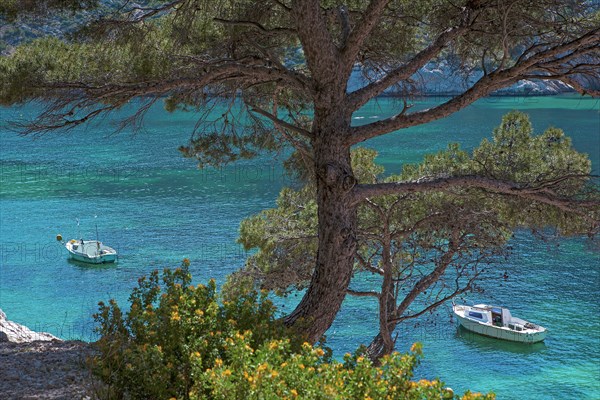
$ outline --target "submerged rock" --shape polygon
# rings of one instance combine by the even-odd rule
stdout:
[[[57,337],[45,332],[37,332],[33,331],[27,327],[8,320],[6,315],[0,308],[0,342],[25,343],[35,341],[53,341],[51,340],[62,341]]]

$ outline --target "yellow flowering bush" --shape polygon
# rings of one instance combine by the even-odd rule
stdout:
[[[412,381],[413,371],[422,356],[422,351],[420,345],[413,346],[410,353],[403,355],[396,353],[384,358],[380,366],[374,366],[368,358],[361,356],[359,351],[354,357],[347,353],[343,362],[328,360],[322,348],[310,346],[307,342],[297,351],[293,351],[288,339],[277,339],[264,343],[254,351],[250,346],[252,333],[248,333],[230,338],[226,352],[229,363],[220,363],[212,368],[202,370],[199,366],[194,366],[194,373],[199,378],[189,394],[192,399],[215,399],[226,400],[249,399],[317,399],[330,400],[365,399],[379,400],[388,399],[450,399],[455,398],[451,390],[446,389],[440,380],[426,380]],[[467,392],[462,399],[494,399],[494,394],[484,395]]]
[[[253,328],[252,339],[247,338],[245,344],[253,350],[268,340],[290,336],[285,327],[275,317],[275,308],[264,293],[251,292],[226,302],[221,302],[213,279],[206,285],[191,286],[191,276],[188,269],[189,261],[184,260],[181,267],[174,270],[165,269],[162,274],[155,270],[147,277],[140,278],[129,299],[131,306],[129,312],[124,313],[115,300],[99,304],[99,312],[94,315],[101,339],[96,343],[100,354],[92,360],[93,370],[110,389],[106,397],[141,399],[189,398],[189,392],[197,380],[192,368],[200,370],[219,366],[228,361],[227,349],[232,339]],[[302,342],[298,338],[296,347],[299,348]]]
[[[304,343],[299,336],[289,331],[275,317],[275,308],[264,293],[251,292],[222,300],[218,295],[214,280],[205,285],[192,286],[186,261],[175,271],[165,269],[161,277],[156,270],[148,277],[141,278],[130,296],[131,310],[124,314],[114,300],[99,304],[100,308],[95,317],[101,337],[97,344],[99,355],[92,360],[93,371],[109,388],[100,397],[136,399],[220,399],[224,400],[253,399],[260,400],[300,399],[442,399],[455,397],[438,380],[413,381],[413,371],[421,356],[421,345],[414,345],[408,355],[394,354],[383,359],[381,365],[376,367],[359,351],[353,356],[347,354],[342,361],[331,361],[331,350]],[[467,392],[464,399],[492,399],[493,395],[484,396]]]

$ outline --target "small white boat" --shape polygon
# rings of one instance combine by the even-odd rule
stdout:
[[[96,264],[117,262],[117,252],[112,248],[103,244],[103,243],[97,240],[84,240],[82,239],[78,240],[72,239],[65,243],[62,240],[62,236],[58,235],[57,240],[65,245],[71,259],[82,262]]]
[[[481,304],[472,306],[464,305],[453,305],[453,311],[462,326],[468,330],[483,335],[491,337],[515,342],[532,343],[540,342],[544,340],[547,332],[545,328],[522,319],[513,317],[508,309],[500,307]]]

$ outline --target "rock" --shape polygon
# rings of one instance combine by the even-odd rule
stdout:
[[[91,344],[78,341],[63,341],[49,333],[33,331],[24,326],[8,320],[5,313],[0,309],[0,400],[25,399],[66,399],[70,400],[85,399],[97,399],[97,393],[104,390],[104,386],[93,377],[89,368],[86,363],[88,358],[96,354]]]
[[[8,320],[5,313],[0,308],[0,342],[25,343],[35,341],[50,341],[55,340],[59,341],[62,340],[55,336],[45,332],[37,332],[33,331],[27,327]]]
[[[4,400],[31,399],[75,400],[84,399],[97,399],[96,395],[102,386],[98,381],[94,379],[89,368],[86,364],[86,360],[95,354],[91,344],[77,341],[54,341],[38,341],[27,343],[14,343],[10,342],[0,343],[0,399]]]

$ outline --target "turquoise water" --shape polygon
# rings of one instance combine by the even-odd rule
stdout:
[[[113,297],[124,303],[138,277],[154,269],[177,265],[185,257],[190,258],[196,282],[215,277],[221,283],[226,275],[242,265],[245,254],[235,242],[239,223],[243,218],[272,205],[281,187],[290,183],[282,173],[280,158],[265,157],[217,170],[198,171],[193,160],[181,158],[176,147],[186,143],[194,124],[192,114],[167,114],[157,107],[150,113],[143,130],[135,135],[125,132],[115,135],[112,120],[67,134],[54,134],[35,139],[19,136],[7,130],[4,121],[31,116],[36,107],[0,108],[0,306],[12,320],[67,338],[93,339],[91,314],[96,310],[96,302]],[[415,340],[423,342],[426,357],[417,373],[425,378],[441,377],[458,392],[469,388],[480,391],[494,390],[500,399],[600,399],[600,249],[582,238],[547,243],[520,231],[512,243],[515,251],[502,268],[508,272],[510,279],[483,281],[486,292],[468,299],[507,305],[514,314],[539,323],[549,329],[549,337],[542,345],[517,345],[477,336],[457,329],[445,308],[427,321],[400,327],[397,349],[405,352]],[[563,97],[485,99],[444,120],[382,137],[366,143],[380,151],[379,160],[389,172],[398,172],[405,162],[418,162],[425,153],[442,149],[452,140],[468,148],[473,148],[498,125],[503,114],[515,108],[529,113],[537,131],[553,125],[565,130],[573,139],[575,147],[591,156],[596,174],[600,163],[600,118],[598,101],[567,95]],[[376,328],[376,304],[349,298],[327,337],[337,356],[369,341]],[[66,238],[95,237],[97,223],[100,239],[119,250],[120,258],[117,265],[92,267],[69,262],[54,238],[58,232]],[[357,125],[390,115],[395,106],[391,99],[381,99],[356,114]],[[283,309],[290,309],[300,296],[291,296]],[[429,99],[419,107],[426,107],[441,99]],[[373,278],[359,277],[365,285]]]

